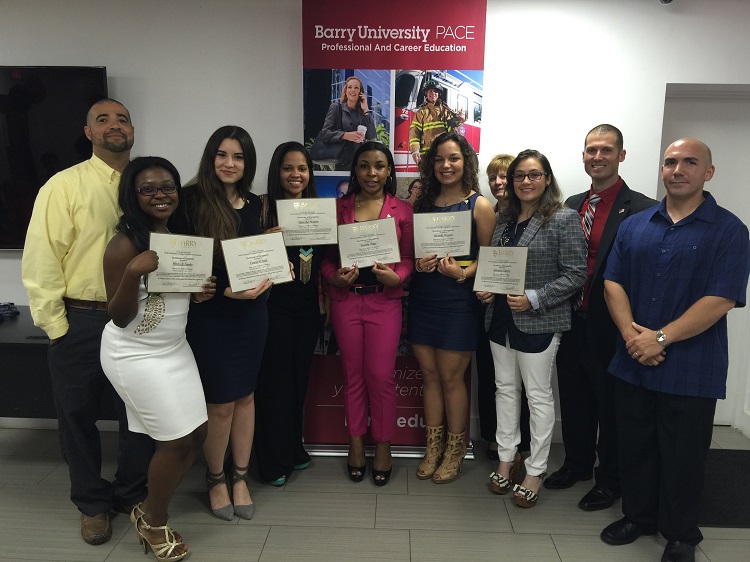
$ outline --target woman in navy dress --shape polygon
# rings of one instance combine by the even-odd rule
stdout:
[[[198,175],[184,190],[188,225],[180,230],[191,234],[213,238],[215,242],[213,275],[217,277],[217,297],[205,303],[193,303],[190,309],[186,333],[196,359],[204,388],[208,412],[208,435],[204,444],[207,467],[206,479],[212,513],[221,519],[230,520],[236,515],[245,519],[251,519],[255,509],[246,482],[255,424],[254,390],[265,343],[268,321],[266,301],[271,282],[265,279],[256,288],[232,293],[219,241],[263,233],[260,223],[261,200],[250,191],[256,168],[256,155],[253,142],[246,130],[236,126],[224,126],[215,131],[209,139],[199,165]],[[231,444],[232,468],[230,475],[231,498],[223,469],[227,446]]]
[[[415,259],[415,270],[409,297],[408,337],[423,374],[425,420],[427,427],[427,451],[417,470],[417,477],[439,483],[451,482],[458,476],[466,450],[465,433],[469,401],[464,375],[479,337],[481,306],[472,291],[478,247],[489,245],[495,224],[495,217],[491,203],[481,195],[478,183],[478,159],[473,149],[463,136],[455,133],[444,133],[435,140],[419,166],[424,181],[423,196],[416,201],[415,212],[443,212],[472,211],[472,230],[470,255],[457,257],[432,255]],[[444,433],[447,424],[447,441]]]

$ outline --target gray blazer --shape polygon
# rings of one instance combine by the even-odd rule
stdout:
[[[586,263],[587,245],[578,213],[570,208],[562,208],[554,213],[547,223],[543,224],[539,214],[532,217],[518,245],[529,247],[526,271],[525,289],[535,290],[539,300],[539,308],[519,313],[513,312],[514,323],[522,332],[534,334],[562,332],[571,329],[572,297],[576,295],[587,279],[587,267]],[[497,246],[507,222],[501,218],[496,226],[491,245]],[[494,300],[485,309],[485,328],[489,329],[494,307]]]

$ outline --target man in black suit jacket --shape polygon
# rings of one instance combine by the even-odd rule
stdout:
[[[609,314],[604,298],[604,270],[619,226],[627,217],[653,206],[658,202],[630,189],[619,176],[619,165],[625,158],[622,133],[613,125],[603,124],[592,129],[586,136],[583,158],[585,170],[592,180],[590,190],[568,198],[565,205],[579,212],[582,222],[589,205],[589,199],[595,194],[602,198],[596,202],[589,236],[587,262],[588,277],[580,307],[574,312],[572,330],[564,332],[557,356],[557,367],[563,435],[566,457],[562,467],[543,483],[547,489],[569,488],[579,481],[591,479],[593,469],[597,483],[578,503],[581,509],[592,511],[608,508],[620,497],[613,395],[613,378],[606,370],[613,356],[618,332]],[[600,462],[594,471],[597,454]]]

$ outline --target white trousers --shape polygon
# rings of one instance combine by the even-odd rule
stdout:
[[[554,399],[551,384],[552,371],[561,337],[561,333],[555,333],[551,342],[547,349],[539,353],[525,353],[511,349],[507,341],[505,346],[490,342],[495,372],[497,424],[496,437],[500,462],[512,462],[520,442],[520,418],[522,383],[525,387],[530,413],[531,455],[525,462],[527,473],[532,476],[539,476],[546,472],[550,446],[555,419]]]

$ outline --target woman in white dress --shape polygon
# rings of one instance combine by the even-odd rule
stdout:
[[[205,439],[207,416],[205,401],[199,374],[185,334],[190,295],[183,293],[148,293],[147,274],[156,270],[159,258],[156,252],[148,249],[150,232],[168,233],[167,222],[179,203],[180,181],[178,171],[166,160],[155,156],[134,159],[123,171],[119,189],[119,203],[123,213],[117,227],[117,233],[108,245],[104,258],[104,274],[111,320],[105,327],[102,338],[101,361],[105,374],[125,403],[130,431],[148,434],[156,441],[156,451],[148,468],[148,497],[132,511],[131,518],[145,551],[151,549],[158,560],[173,561],[183,559],[189,548],[167,524],[167,509],[176,487],[192,464]],[[209,278],[200,293],[193,293],[192,298],[199,302],[210,299],[215,291],[215,278]]]

